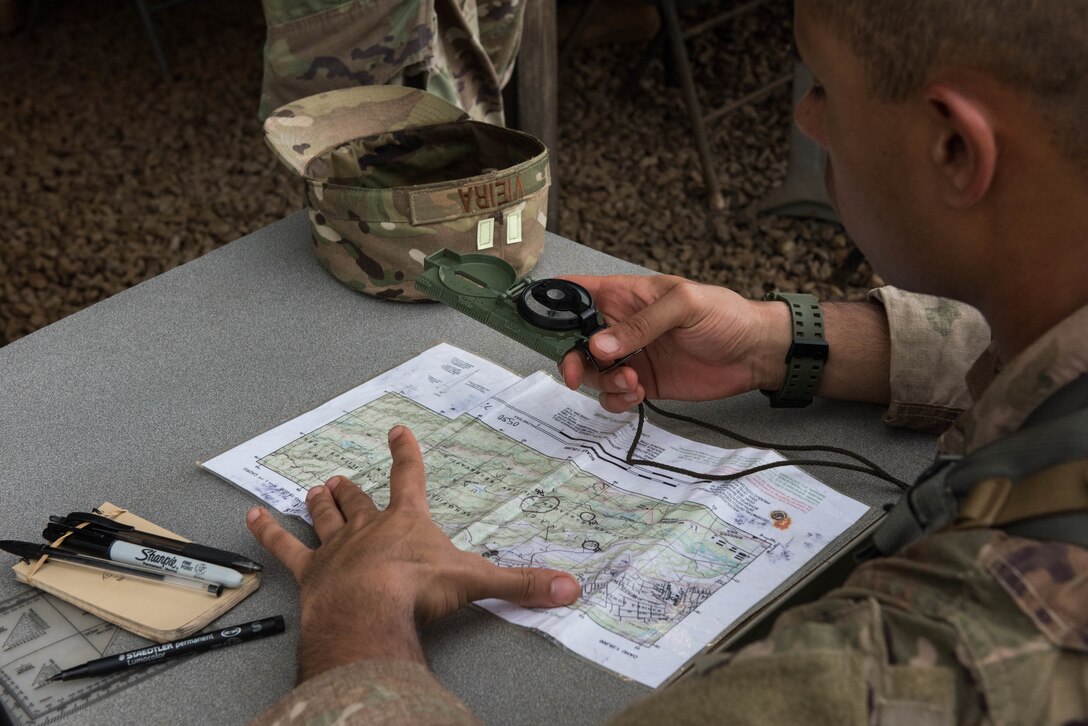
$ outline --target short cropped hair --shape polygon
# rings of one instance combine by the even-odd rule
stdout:
[[[1088,174],[1088,3],[1084,0],[806,0],[814,18],[846,43],[862,61],[871,93],[889,102],[903,101],[921,89],[934,72],[943,67],[961,67],[983,72],[1010,88],[1027,93],[1039,102],[1039,109],[1054,135],[1053,142]]]

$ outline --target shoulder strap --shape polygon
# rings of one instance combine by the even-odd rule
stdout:
[[[1016,482],[1009,479],[986,479],[977,483],[961,501],[953,526],[957,528],[1002,527],[1023,521],[1051,515],[1064,515],[1088,509],[1088,459],[1081,459],[1050,467]]]
[[[1014,534],[1066,541],[1088,547],[1088,461],[1088,432],[1088,376],[1082,376],[1053,395],[1032,418],[1030,426],[986,446],[965,457],[939,457],[891,509],[873,535],[870,545],[857,554],[860,560],[880,554],[890,554],[932,532],[954,523],[962,507],[981,483],[982,488],[973,500],[971,513],[978,526],[1000,526]],[[1002,519],[986,525],[979,513]],[[1024,483],[1029,485],[1023,493],[1010,494]]]

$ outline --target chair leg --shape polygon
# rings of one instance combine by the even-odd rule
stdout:
[[[540,139],[548,148],[552,163],[546,229],[554,233],[559,233],[559,215],[560,175],[557,170],[559,131],[558,108],[558,56],[555,0],[534,0],[526,6],[522,44],[515,68],[517,80],[518,127]]]
[[[696,94],[687,53],[679,21],[675,0],[658,0],[669,44],[671,45],[674,61],[695,137],[710,205],[717,210],[725,209],[725,201],[719,186],[710,151],[701,109]]]
[[[795,123],[791,121],[789,160],[786,180],[763,199],[753,204],[750,209],[757,215],[771,215],[789,217],[812,218],[839,223],[839,219],[830,204],[825,181],[826,153],[814,141],[803,134]],[[796,107],[812,85],[812,77],[805,65],[797,61],[794,68],[792,92],[793,107]]]
[[[137,8],[143,23],[157,63],[165,79],[168,81],[172,80],[171,74],[156,33],[149,9],[146,4],[146,0],[135,0]]]

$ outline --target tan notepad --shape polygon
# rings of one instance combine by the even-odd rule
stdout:
[[[31,575],[33,563],[18,562],[13,568],[18,579],[75,605],[90,613],[143,637],[160,642],[166,642],[186,637],[198,631],[239,603],[259,587],[260,579],[257,573],[244,574],[242,586],[224,589],[220,597],[105,571],[98,571],[47,561]],[[104,503],[98,508],[104,515],[147,532],[180,539],[184,538],[109,503]]]

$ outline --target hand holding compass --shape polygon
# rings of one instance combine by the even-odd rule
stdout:
[[[746,299],[725,288],[695,283],[676,276],[655,275],[647,276],[572,276],[563,279],[586,290],[602,315],[613,322],[609,328],[594,334],[586,344],[594,358],[613,359],[644,348],[642,354],[630,359],[622,369],[602,374],[577,356],[565,356],[559,367],[566,385],[573,390],[584,384],[601,392],[600,401],[605,409],[614,412],[629,410],[645,399],[713,400],[761,388],[780,387],[784,370],[782,362],[790,340],[790,321],[784,306]]]
[[[416,284],[421,291],[556,361],[568,387],[575,389],[584,384],[601,391],[600,402],[607,411],[619,412],[631,409],[644,399],[712,400],[756,389],[780,387],[784,373],[782,362],[791,337],[789,319],[784,305],[748,300],[725,288],[699,284],[675,276],[574,276],[533,281],[529,278],[518,279],[512,267],[496,257],[440,251],[428,257]]]

